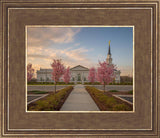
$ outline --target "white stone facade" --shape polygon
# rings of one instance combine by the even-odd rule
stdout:
[[[74,82],[75,84],[80,83],[84,84],[84,82],[88,82],[88,79],[89,69],[80,65],[76,66],[70,69],[71,75],[71,82]]]
[[[52,82],[52,71],[54,70],[50,69],[44,69],[40,68],[40,70],[37,70],[37,81],[40,82]]]
[[[114,71],[115,75],[115,83],[120,83],[120,72],[121,74],[120,70],[116,70]]]
[[[88,82],[88,77],[89,69],[80,65],[76,66],[70,69],[71,77],[70,82],[74,82],[75,84],[80,83],[84,84],[84,82]],[[52,71],[54,70],[50,69],[45,69],[39,68],[41,69],[37,71],[37,81],[40,82],[53,82],[52,77]],[[63,80],[62,76],[60,79],[60,82],[64,81]]]

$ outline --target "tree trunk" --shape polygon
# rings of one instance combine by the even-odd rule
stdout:
[[[105,91],[105,83],[104,85],[104,93]]]
[[[54,82],[55,86],[54,94],[56,94],[56,82]]]

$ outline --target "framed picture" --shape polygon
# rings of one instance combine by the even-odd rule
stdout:
[[[134,104],[133,81],[133,52],[134,26],[78,26],[80,27],[72,26],[46,26],[26,26],[27,68],[27,76],[26,111],[36,112],[43,111],[75,111],[87,113],[86,111],[90,112],[97,111],[117,111],[125,111],[134,112],[135,107]],[[111,38],[113,42],[109,40],[107,45],[106,38]]]
[[[58,2],[54,0],[48,1],[43,0],[39,1],[36,0],[30,1],[23,0],[7,1],[2,0],[0,4],[1,8],[1,20],[0,25],[2,29],[1,34],[1,48],[2,52],[1,59],[1,94],[2,132],[1,137],[11,136],[12,137],[24,136],[29,137],[52,137],[59,136],[78,137],[99,136],[123,138],[134,137],[158,138],[160,136],[159,131],[159,103],[158,98],[159,86],[158,88],[159,81],[158,76],[159,70],[159,1],[106,1],[82,1],[78,0],[74,1],[68,1],[64,0]]]

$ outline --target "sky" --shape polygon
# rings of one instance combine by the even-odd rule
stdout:
[[[109,40],[111,41],[110,45],[111,49],[111,53],[112,61],[117,67],[117,69],[121,71],[121,76],[133,76],[133,27],[50,27],[34,27],[27,27],[27,63],[32,63],[35,72],[41,68],[51,68],[51,64],[54,59],[61,59],[63,63],[66,67],[68,66],[73,67],[77,65],[81,65],[88,68],[93,67],[97,67],[99,61],[105,61],[107,57],[108,50],[109,44]]]

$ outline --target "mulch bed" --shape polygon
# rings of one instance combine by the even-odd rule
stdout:
[[[59,111],[67,98],[68,98],[69,95],[73,89],[74,88],[71,89],[67,91],[66,90],[66,94],[64,98],[62,99],[61,100],[55,110],[54,108],[54,111]],[[38,101],[38,100],[36,101],[34,102],[29,104],[27,107],[28,111],[31,106],[35,106],[37,101]],[[40,100],[46,100],[48,96],[55,93],[52,92],[54,91],[50,91],[49,93],[48,91],[49,95],[47,96],[46,97],[39,99]],[[55,92],[57,93],[60,91],[58,90]]]
[[[60,102],[57,107],[56,110],[59,111],[63,105],[65,101],[68,97],[71,92],[72,92],[73,88],[68,91],[67,92],[65,96]]]
[[[109,110],[106,106],[101,103],[94,95],[89,92],[88,92],[98,107],[101,111],[105,111]]]
[[[112,95],[113,94],[115,93],[113,92],[105,92],[104,94],[108,96],[109,97],[114,97],[118,103],[123,104],[125,104],[132,108],[133,108],[133,105],[128,103],[128,102],[123,101],[120,99]],[[114,92],[118,95],[120,95],[118,94],[123,95],[121,92]],[[124,93],[125,96],[127,94]],[[127,95],[131,95],[133,94],[129,94]]]
[[[129,107],[133,109],[133,105],[130,104],[124,101],[123,101],[120,99],[116,97],[115,97],[111,95],[115,93],[118,94],[122,93],[120,94],[124,93],[123,94],[127,92],[105,92],[104,94],[108,96],[109,97],[114,97],[119,104],[125,104],[129,106]],[[107,107],[100,102],[94,95],[89,92],[88,92],[97,105],[101,111],[108,111],[111,109]]]

